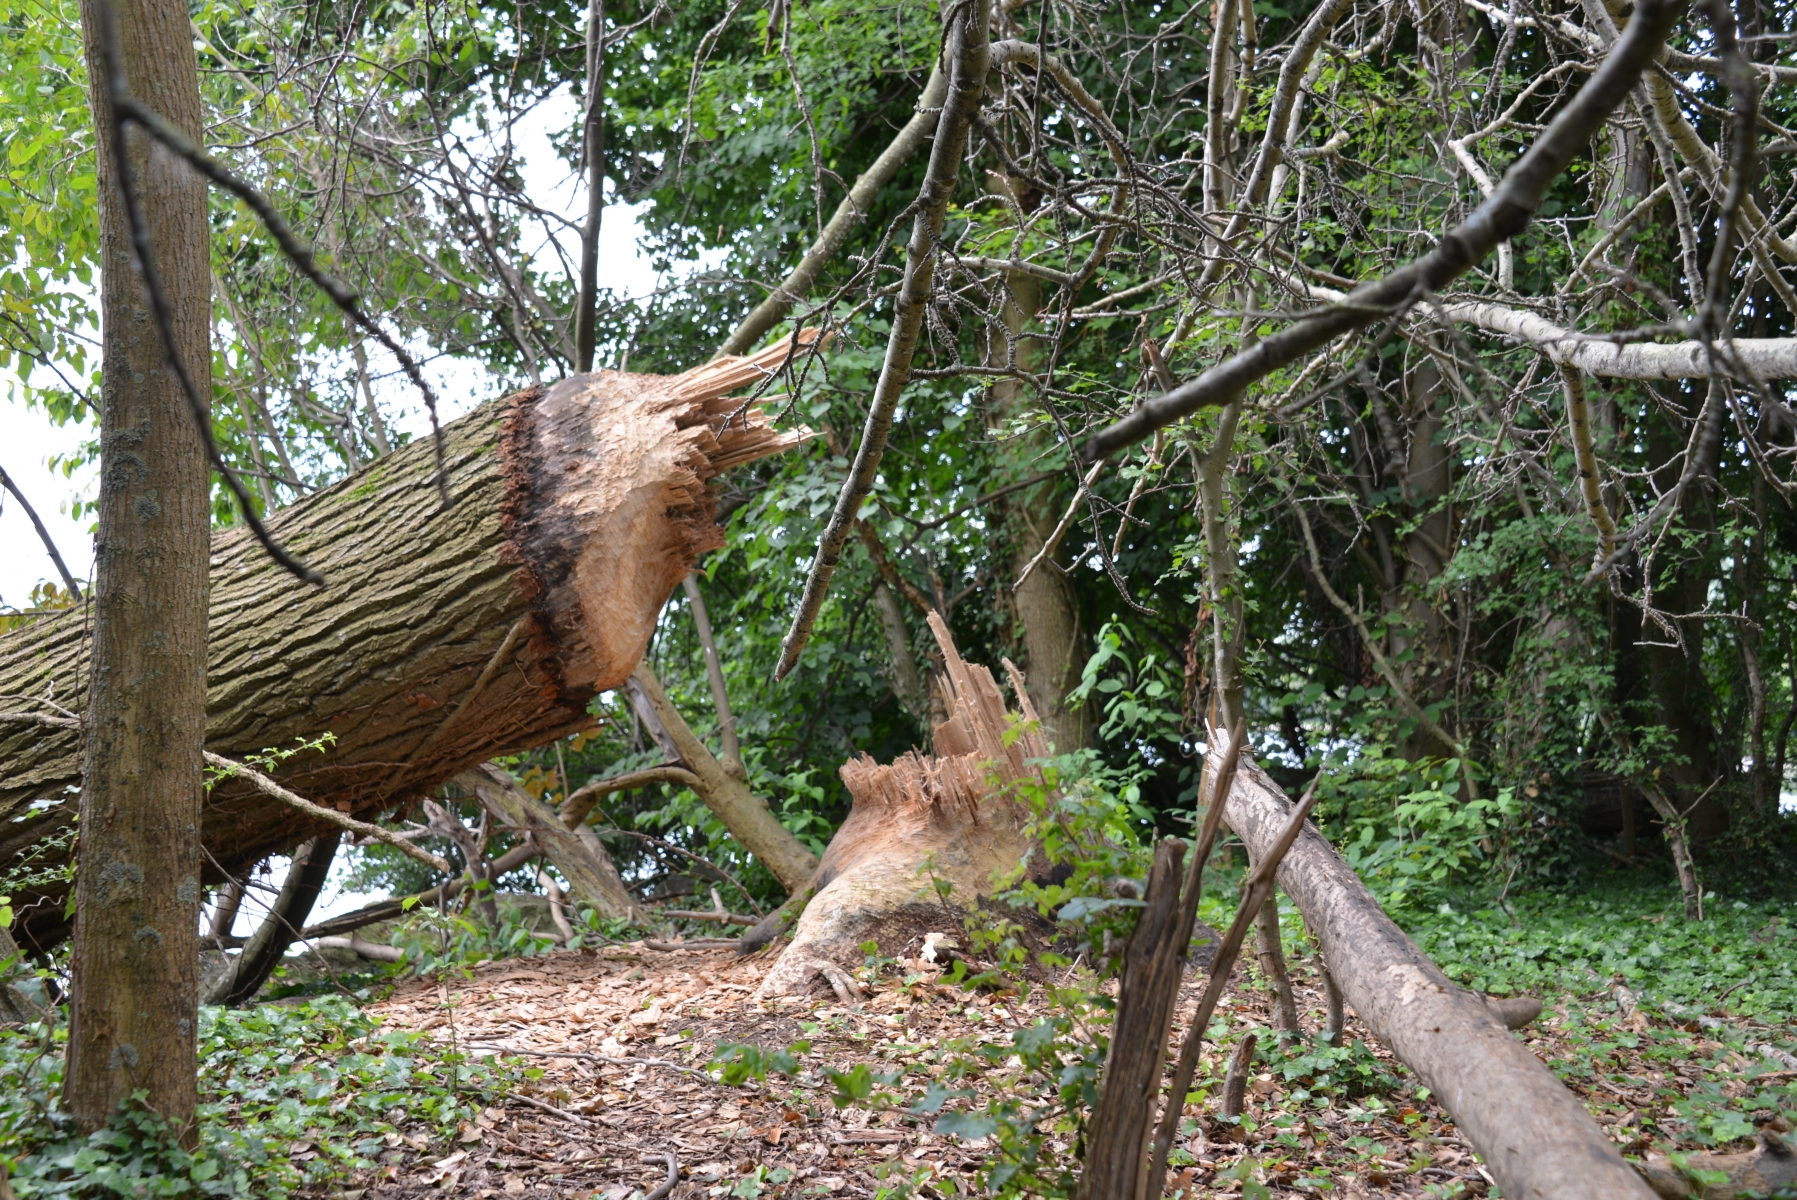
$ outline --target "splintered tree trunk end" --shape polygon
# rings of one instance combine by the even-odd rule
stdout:
[[[607,372],[571,378],[482,406],[444,429],[445,474],[452,505],[438,508],[431,439],[420,439],[282,510],[268,521],[274,535],[325,577],[323,588],[298,586],[238,527],[212,538],[206,748],[235,759],[329,733],[331,745],[294,755],[272,771],[284,788],[367,821],[406,805],[459,772],[494,757],[535,747],[588,726],[587,702],[624,682],[644,651],[657,614],[699,554],[722,543],[707,483],[723,469],[799,445],[807,431],[779,432],[727,393],[764,378],[789,352],[782,342],[748,359],[720,360],[672,378]],[[68,802],[35,813],[32,800],[73,795],[82,779],[78,731],[0,723],[0,864],[71,822]],[[204,807],[202,841],[224,870],[235,873],[320,831],[320,822],[232,778],[215,784]],[[45,618],[0,639],[0,691],[82,708],[91,675],[82,613]],[[60,895],[24,895],[19,940],[42,951],[66,935]]]
[[[994,880],[1027,859],[1033,845],[1025,832],[1027,813],[1019,803],[991,787],[994,770],[1003,784],[1040,779],[1031,763],[1050,754],[1039,721],[1015,669],[1007,665],[1022,711],[1012,715],[990,671],[961,659],[941,618],[932,612],[928,622],[944,654],[951,714],[934,732],[934,756],[910,752],[886,766],[863,755],[840,768],[854,804],[804,889],[815,892],[793,927],[793,939],[758,990],[762,997],[807,994],[830,969],[862,963],[861,943],[877,940],[883,953],[897,954],[930,931],[953,935],[963,913],[992,895]]]

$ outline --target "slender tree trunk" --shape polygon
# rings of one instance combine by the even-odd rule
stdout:
[[[592,371],[596,338],[598,245],[603,212],[604,154],[603,90],[605,38],[605,17],[603,0],[590,0],[587,21],[587,58],[586,109],[583,127],[583,154],[588,194],[587,216],[582,231],[580,270],[575,318],[576,371]]]
[[[1071,708],[1065,699],[1077,685],[1087,656],[1076,593],[1067,575],[1064,551],[1056,551],[1009,592],[1031,698],[1054,748],[1063,753],[1080,749],[1090,742],[1094,725],[1089,704]],[[1012,497],[999,510],[1012,547],[1010,578],[1015,580],[1040,553],[1054,530],[1063,503],[1052,480]],[[1023,272],[1008,272],[1000,326],[988,331],[984,358],[989,366],[1004,366],[1010,361],[1014,345],[1016,362],[1025,369],[1035,368],[1037,343],[1024,338],[1041,305],[1041,283]],[[1020,380],[1004,379],[992,386],[989,401],[994,420],[1001,425],[1017,417],[1030,401]],[[1011,442],[1005,453],[1018,475],[1037,470],[1043,439],[1032,436]],[[991,177],[991,190],[1022,206],[1029,198],[1018,193],[1021,182]]]
[[[239,879],[229,881],[218,891],[207,937],[215,940],[231,937],[244,894],[243,882]]]
[[[206,674],[210,475],[203,445],[176,377],[165,368],[165,351],[136,270],[120,193],[121,165],[113,160],[98,4],[83,0],[82,21],[97,134],[102,271],[101,480],[89,694],[87,698],[69,1046],[63,1100],[83,1130],[98,1127],[136,1090],[191,1145],[195,1131],[200,817]],[[126,142],[129,169],[172,308],[174,347],[200,388],[210,390],[210,273],[206,187],[186,166],[134,131]],[[201,138],[202,114],[187,8],[170,0],[115,0],[123,72],[132,90],[197,141]]]
[[[689,573],[682,582],[688,598],[705,663],[708,681],[717,715],[721,764],[726,772],[739,779],[746,779],[746,769],[743,764],[735,717],[730,705],[722,668],[707,608],[695,574]]]
[[[1290,1046],[1301,1038],[1302,1031],[1298,1016],[1295,995],[1283,950],[1279,918],[1278,897],[1270,894],[1256,916],[1257,948],[1261,970],[1271,984],[1274,995],[1273,1024],[1282,1047]]]
[[[886,641],[893,689],[906,711],[921,724],[928,716],[928,706],[923,682],[901,604],[896,593],[883,581],[875,583],[874,600]]]
[[[1229,527],[1227,479],[1234,456],[1234,440],[1243,405],[1238,400],[1223,407],[1219,417],[1215,444],[1200,466],[1199,489],[1206,549],[1206,562],[1213,619],[1213,688],[1217,701],[1217,727],[1230,730],[1242,718],[1245,690],[1241,670],[1242,651],[1245,644],[1245,608],[1242,595],[1235,532]]]

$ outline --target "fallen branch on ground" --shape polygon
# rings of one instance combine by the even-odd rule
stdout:
[[[340,949],[352,951],[362,958],[380,962],[397,963],[404,961],[404,951],[394,946],[370,942],[352,934],[346,937],[330,936],[311,940],[309,944],[316,949]]]
[[[1354,872],[1315,829],[1305,829],[1277,870],[1277,880],[1317,938],[1328,970],[1371,1033],[1419,1076],[1481,1155],[1504,1195],[1576,1200],[1594,1196],[1647,1198],[1651,1194],[1588,1112],[1532,1052],[1505,1029],[1482,996],[1453,984],[1387,916]],[[1289,819],[1290,807],[1277,785],[1251,763],[1246,763],[1228,801],[1227,820],[1250,850],[1271,850]]]

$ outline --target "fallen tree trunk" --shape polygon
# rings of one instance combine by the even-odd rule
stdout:
[[[642,655],[659,612],[698,554],[722,544],[706,482],[723,469],[795,446],[806,433],[781,433],[726,393],[765,378],[789,353],[784,342],[747,359],[722,359],[673,378],[608,372],[576,377],[488,404],[443,430],[449,509],[437,506],[432,444],[423,438],[279,512],[268,523],[275,536],[324,575],[324,587],[296,585],[239,527],[215,535],[211,566],[207,746],[235,759],[330,733],[332,742],[299,752],[269,770],[285,787],[324,806],[368,819],[412,801],[457,773],[498,755],[526,750],[587,726],[590,699],[623,683]],[[79,730],[8,716],[0,732],[0,865],[69,824],[80,781]],[[209,884],[321,831],[321,823],[235,779],[215,784],[202,814]],[[75,609],[0,637],[0,693],[37,699],[45,715],[85,708],[87,627]],[[17,898],[19,940],[42,951],[67,934],[61,884]]]
[[[1327,969],[1369,1030],[1421,1078],[1483,1157],[1504,1196],[1522,1198],[1632,1197],[1645,1200],[1653,1194],[1574,1095],[1513,1035],[1481,995],[1453,984],[1383,912],[1359,878],[1315,829],[1307,826],[1278,869],[1277,880],[1319,940]],[[1226,804],[1226,820],[1256,856],[1269,850],[1288,819],[1291,805],[1271,778],[1246,761]]]
[[[1051,754],[1017,668],[1005,663],[1022,715],[1009,712],[990,671],[961,659],[940,616],[932,612],[928,622],[944,654],[951,716],[934,730],[934,757],[911,752],[884,766],[864,755],[845,764],[840,773],[852,796],[852,810],[797,898],[811,895],[793,926],[793,939],[760,985],[759,996],[804,995],[823,979],[863,963],[862,942],[877,941],[883,954],[898,955],[930,931],[953,935],[960,915],[994,893],[994,880],[1026,860],[1034,845],[1025,833],[1026,809],[1008,795],[1011,783],[1041,778],[1034,764]]]

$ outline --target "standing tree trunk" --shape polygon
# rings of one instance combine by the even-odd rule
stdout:
[[[198,142],[203,119],[187,7],[172,0],[115,0],[113,15],[84,0],[82,20],[96,133],[102,276],[101,474],[93,621],[79,805],[81,817],[65,1104],[83,1130],[98,1128],[137,1090],[188,1145],[195,1139],[200,814],[206,693],[210,474],[203,444],[177,377],[165,367],[165,352],[179,356],[204,390],[210,377],[210,276],[207,187],[184,164],[135,130],[126,138],[124,165],[111,156],[112,119],[100,21],[115,16],[123,72],[131,90]],[[172,310],[174,345],[164,347],[137,272],[120,187],[127,178],[135,190]]]
[[[1067,574],[1065,551],[1058,548],[1026,575],[1022,574],[1041,553],[1063,508],[1055,481],[1046,481],[995,506],[1012,549],[1008,580],[1022,579],[1008,589],[1032,700],[1053,748],[1065,754],[1078,750],[1090,743],[1094,725],[1090,704],[1070,708],[1065,698],[1077,687],[1089,648],[1080,625],[1078,597]],[[1038,344],[1025,336],[1041,305],[1042,284],[1034,277],[1017,270],[1006,274],[1000,326],[988,329],[984,356],[987,366],[1002,367],[1013,361],[1032,372],[1038,365]],[[989,403],[993,422],[1001,427],[1019,417],[1031,402],[1021,381],[1002,378],[990,388]],[[1010,441],[1005,452],[1018,476],[1039,468],[1045,438],[1032,435]],[[1021,209],[1034,204],[1022,181],[994,175],[988,179],[990,190]]]
[[[722,469],[797,445],[805,433],[778,433],[726,393],[762,378],[788,354],[783,343],[749,359],[719,360],[675,378],[600,372],[484,406],[443,430],[450,509],[437,508],[431,440],[422,438],[273,516],[270,529],[324,575],[323,588],[297,587],[237,528],[217,535],[212,566],[210,665],[204,727],[208,750],[234,758],[329,733],[333,740],[285,759],[274,772],[293,792],[366,819],[402,807],[462,770],[588,727],[587,703],[600,691],[621,685],[641,657],[662,606],[700,552],[723,544],[706,483]],[[30,802],[80,784],[77,731],[0,722],[0,864],[70,822],[67,807],[31,810]],[[220,781],[190,818],[223,870],[233,872],[329,828],[234,777]],[[39,620],[0,639],[0,692],[82,704],[87,647],[80,611]],[[43,950],[65,934],[59,894],[23,896],[20,941]]]
[[[586,108],[584,116],[582,149],[588,193],[587,217],[582,228],[578,288],[574,315],[576,371],[591,372],[596,342],[598,249],[604,203],[604,132],[603,113],[604,91],[605,14],[603,0],[589,0],[586,36]]]

